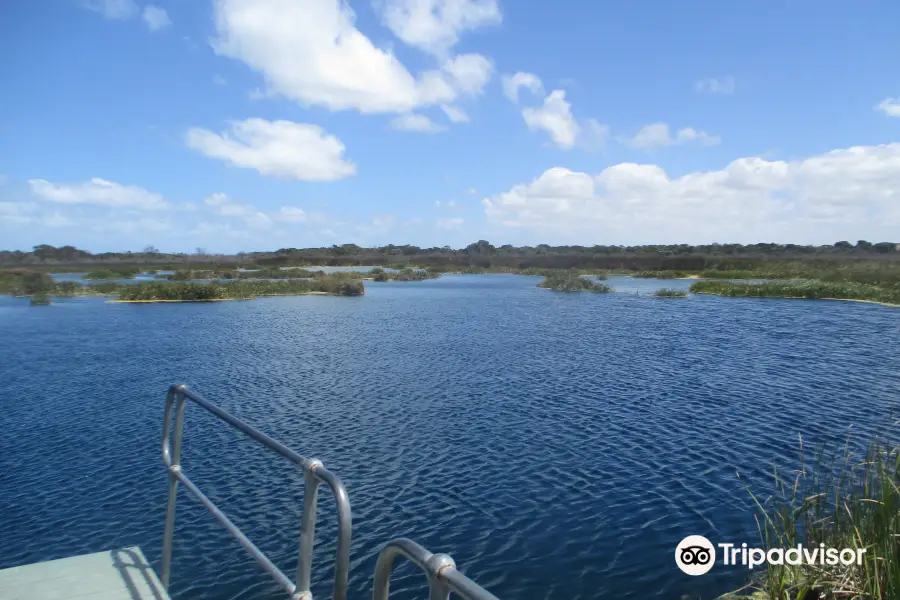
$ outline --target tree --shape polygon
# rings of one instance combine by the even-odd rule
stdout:
[[[853,248],[853,245],[851,244],[847,241],[839,241],[834,244],[834,247],[843,250],[847,250]]]
[[[152,245],[148,245],[143,249],[143,253],[149,255],[153,256],[159,253],[158,249]]]
[[[882,242],[874,244],[873,248],[876,252],[881,253],[889,253],[895,251],[897,245],[895,243],[887,242]]]
[[[856,247],[857,249],[866,250],[871,250],[871,249],[873,245],[872,243],[864,240],[860,240],[856,243]]]

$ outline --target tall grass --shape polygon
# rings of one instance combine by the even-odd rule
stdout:
[[[612,291],[612,288],[604,284],[597,283],[579,275],[564,272],[549,274],[543,281],[538,284],[538,287],[544,288],[556,291],[572,292],[587,291],[592,292],[607,293]]]
[[[688,291],[683,289],[665,288],[656,290],[652,295],[656,297],[671,298],[683,298],[688,296]]]
[[[736,297],[752,297],[864,300],[892,304],[900,304],[900,289],[886,288],[867,284],[850,282],[829,282],[813,280],[811,281],[796,281],[792,282],[776,281],[760,283],[740,283],[720,281],[698,281],[691,286],[690,291],[697,293]]]
[[[816,565],[767,565],[765,571],[751,584],[770,600],[841,599],[895,600],[900,597],[900,448],[875,440],[864,457],[857,457],[846,447],[841,455],[826,459],[822,453],[811,468],[802,461],[799,471],[789,477],[775,470],[775,494],[765,500],[750,492],[758,510],[757,521],[762,542],[769,548],[789,548],[801,543],[812,550],[822,544],[827,548],[865,550],[861,564]]]
[[[244,280],[227,283],[165,283],[151,282],[121,286],[118,291],[120,301],[204,301],[254,298],[263,296],[296,295],[318,292],[334,295],[351,296],[364,294],[363,282],[356,280],[327,276],[320,278],[271,281],[261,280]]]

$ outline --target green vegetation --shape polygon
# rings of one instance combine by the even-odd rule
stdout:
[[[107,280],[130,279],[134,279],[139,271],[138,269],[132,268],[117,268],[115,269],[99,269],[90,271],[81,278],[84,280]]]
[[[764,572],[751,585],[758,590],[753,596],[771,600],[816,599],[829,600],[848,599],[894,600],[900,597],[900,468],[900,449],[875,441],[862,461],[846,449],[842,455],[825,460],[821,452],[814,466],[809,467],[801,461],[801,468],[787,478],[775,471],[775,494],[762,500],[750,491],[759,513],[757,517],[762,542],[769,548],[789,548],[801,543],[807,548],[818,548],[821,543],[827,548],[865,550],[861,564],[767,565]]]
[[[672,279],[685,277],[689,274],[681,271],[672,271],[657,270],[653,271],[638,271],[630,274],[632,277],[639,278]]]
[[[44,293],[49,293],[53,291],[55,287],[55,282],[49,275],[27,269],[9,269],[4,271],[0,271],[0,293],[18,296],[27,296]]]
[[[602,293],[611,292],[612,288],[604,284],[596,283],[579,275],[563,272],[549,275],[541,282],[537,285],[539,287],[556,291],[573,292],[581,291],[598,292]]]
[[[682,298],[688,296],[688,290],[669,288],[663,288],[655,291],[653,296],[657,297],[670,298]]]
[[[326,277],[322,278],[284,281],[236,281],[228,283],[165,283],[151,282],[121,286],[118,290],[119,301],[206,301],[232,299],[247,299],[265,296],[298,295],[316,293],[344,296],[364,295],[364,287],[360,280]]]
[[[806,281],[775,281],[760,283],[741,283],[718,281],[698,281],[691,286],[690,291],[703,294],[713,294],[732,297],[828,299],[861,300],[889,304],[900,304],[900,287],[881,287],[867,284],[850,282],[830,282],[815,280]]]
[[[39,293],[31,296],[30,304],[34,306],[37,305],[51,305],[51,300],[49,295],[45,293]]]

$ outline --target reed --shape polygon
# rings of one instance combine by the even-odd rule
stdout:
[[[564,272],[549,274],[537,287],[558,291],[571,292],[578,292],[583,291],[603,293],[613,292],[612,288],[607,285],[594,282],[579,275]]]
[[[656,297],[667,298],[683,298],[688,296],[688,290],[669,288],[664,288],[656,290],[652,295]]]
[[[900,454],[900,449],[876,438],[863,456],[854,455],[847,444],[841,453],[827,457],[820,451],[813,466],[807,466],[801,457],[799,470],[789,475],[774,470],[774,494],[763,499],[748,489],[758,512],[756,518],[761,539],[767,549],[795,547],[799,542],[808,548],[818,548],[821,543],[827,548],[865,550],[861,564],[768,565],[750,584],[761,596],[770,600],[843,599],[895,600],[900,597]]]
[[[697,293],[735,297],[829,299],[857,300],[891,304],[900,304],[900,288],[889,288],[854,282],[829,282],[817,280],[807,280],[805,281],[775,281],[760,283],[741,283],[721,281],[698,281],[691,286],[690,291]]]

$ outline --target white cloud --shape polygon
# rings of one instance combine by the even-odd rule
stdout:
[[[440,133],[447,129],[435,123],[427,117],[423,115],[411,113],[397,117],[390,122],[389,127],[394,130],[401,131],[424,133]]]
[[[712,78],[701,80],[695,82],[695,88],[698,92],[714,94],[727,95],[733,94],[736,89],[736,85],[734,77],[729,75],[722,79]]]
[[[204,203],[208,206],[217,214],[221,216],[232,217],[248,217],[257,212],[255,207],[251,205],[232,202],[230,198],[224,193],[216,193],[204,199]]]
[[[186,144],[212,158],[219,159],[239,167],[256,169],[260,174],[309,181],[332,181],[342,179],[355,174],[356,166],[344,159],[344,144],[336,137],[328,134],[319,126],[285,121],[267,121],[256,117],[242,121],[231,123],[230,131],[219,134],[200,128],[191,128],[186,135]]]
[[[227,82],[225,78],[219,75],[214,75],[213,79],[212,80],[215,85],[217,85],[221,86],[226,85]]]
[[[572,115],[571,106],[565,99],[565,90],[555,90],[547,96],[541,108],[526,108],[522,110],[522,115],[530,130],[543,130],[547,132],[558,147],[565,149],[572,148],[580,131],[580,127]]]
[[[142,14],[142,18],[150,30],[154,32],[169,26],[172,24],[166,10],[154,5],[149,4],[144,7]]]
[[[440,107],[444,111],[448,118],[453,123],[466,123],[470,120],[467,114],[460,108],[450,105],[445,104]]]
[[[455,90],[471,95],[481,94],[484,87],[490,79],[493,73],[493,63],[487,58],[479,54],[462,54],[446,61],[443,65],[443,70],[446,74],[446,78]]]
[[[466,190],[466,194],[469,195],[474,196],[478,194],[478,190],[475,188],[473,187]]]
[[[459,217],[453,217],[451,218],[442,218],[437,221],[437,226],[442,229],[449,230],[455,230],[460,228],[464,224],[464,219]]]
[[[624,143],[638,149],[651,149],[668,146],[685,144],[694,142],[704,146],[711,146],[721,143],[721,139],[704,131],[699,131],[689,127],[678,130],[673,137],[668,124],[664,123],[655,123],[644,127],[632,137],[621,139]]]
[[[431,53],[442,55],[455,45],[462,32],[501,23],[502,17],[497,0],[380,0],[375,4],[380,9],[384,23],[395,35],[409,45],[414,46]]]
[[[105,18],[111,20],[128,20],[138,12],[138,5],[132,0],[85,0],[83,4],[84,7],[100,14]]]
[[[876,106],[876,110],[880,110],[890,117],[900,117],[900,98],[885,98]]]
[[[750,242],[784,239],[821,243],[828,240],[870,236],[876,231],[895,231],[900,223],[900,143],[837,150],[800,161],[769,161],[758,157],[740,158],[719,171],[695,172],[672,178],[658,165],[626,163],[611,166],[595,176],[555,166],[530,183],[521,184],[483,201],[487,218],[494,224],[568,236],[585,235],[611,243],[709,242],[714,241]]]
[[[136,186],[129,186],[98,178],[93,178],[89,181],[75,184],[55,184],[42,179],[30,179],[28,182],[33,193],[48,201],[65,204],[78,204],[95,205],[111,207],[126,207],[144,210],[156,210],[165,209],[170,206],[161,195]]]
[[[454,200],[444,201],[444,202],[438,200],[434,202],[436,207],[443,207],[453,209],[457,208],[457,204]]]
[[[541,81],[535,74],[524,72],[518,72],[511,76],[503,76],[502,83],[505,95],[514,103],[518,103],[519,100],[518,95],[519,89],[523,87],[529,90],[535,95],[543,95],[543,86]]]
[[[477,55],[466,55],[447,60],[441,69],[423,72],[415,78],[391,52],[377,47],[355,27],[355,14],[344,0],[214,0],[215,23],[218,35],[211,44],[217,54],[240,60],[264,76],[268,94],[279,94],[305,105],[320,105],[334,111],[355,109],[363,113],[407,113],[421,106],[451,102],[462,93],[477,93],[482,89],[487,60]]]
[[[296,207],[282,206],[278,212],[273,215],[273,218],[280,221],[289,222],[303,222],[307,220],[307,214],[301,209]]]

